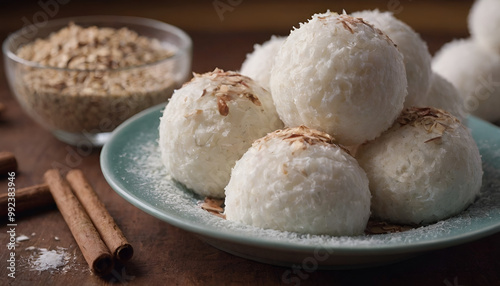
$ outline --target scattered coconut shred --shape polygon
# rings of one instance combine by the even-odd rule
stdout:
[[[74,261],[77,257],[68,252],[68,249],[61,247],[56,247],[56,249],[50,250],[43,248],[39,248],[31,246],[25,249],[26,250],[31,252],[27,261],[30,271],[50,271],[50,273],[58,272],[59,273],[65,273],[71,269],[71,264],[67,264],[71,261]]]
[[[26,252],[26,256],[22,255],[21,263],[25,265],[28,270],[41,272],[44,271],[50,271],[51,274],[56,273],[65,273],[74,268],[77,257],[76,254],[76,250],[75,248],[71,254],[67,248],[57,246],[54,250],[48,250],[47,248],[43,248],[32,246],[24,248]],[[25,235],[20,235],[16,238],[16,242],[27,242],[30,238]],[[33,237],[37,234],[32,232],[31,236]],[[72,265],[67,263],[72,262]]]
[[[480,149],[493,157],[483,161],[484,178],[480,196],[474,204],[457,216],[426,226],[411,228],[394,226],[376,222],[371,227],[376,231],[357,236],[337,236],[304,234],[260,228],[230,221],[221,218],[222,202],[210,202],[188,190],[180,184],[173,181],[166,172],[159,156],[160,152],[157,141],[159,136],[154,132],[143,131],[140,135],[130,140],[123,149],[117,164],[122,165],[130,175],[121,177],[122,181],[133,189],[142,190],[141,200],[160,210],[168,210],[168,216],[181,217],[191,225],[203,229],[208,229],[233,236],[257,238],[266,241],[288,243],[294,245],[302,245],[326,247],[359,247],[363,248],[384,247],[389,243],[400,245],[438,238],[446,237],[475,224],[489,220],[495,222],[500,215],[500,168],[496,167],[494,162],[500,159],[500,142],[477,142]],[[213,207],[212,214],[200,206]],[[219,216],[213,214],[218,212]]]
[[[16,237],[16,242],[21,242],[29,240],[29,237],[25,235],[18,235],[20,236]]]

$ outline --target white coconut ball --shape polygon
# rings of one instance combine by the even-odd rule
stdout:
[[[500,120],[500,56],[496,54],[480,48],[474,40],[470,39],[455,40],[444,45],[436,54],[433,60],[432,67],[434,71],[442,76],[453,84],[457,88],[465,103],[465,111],[481,118],[485,120],[494,122]]]
[[[278,52],[271,74],[271,93],[281,119],[290,127],[302,125],[329,133],[345,145],[356,145],[376,137],[390,126],[402,109],[406,94],[407,83],[403,57],[394,44],[383,32],[366,23],[361,19],[335,13],[328,12],[323,14],[316,14],[306,23],[302,23],[299,28],[292,30]]]
[[[224,188],[229,181],[231,169],[235,163],[251,145],[253,141],[283,126],[274,107],[269,92],[249,78],[234,72],[225,72],[217,68],[215,71],[199,75],[195,74],[193,79],[175,91],[164,111],[159,125],[159,144],[163,163],[171,177],[201,196],[224,197]]]
[[[274,58],[278,51],[281,45],[287,37],[272,36],[269,40],[265,42],[261,45],[258,44],[254,45],[254,49],[252,53],[248,54],[240,69],[240,73],[249,77],[253,79],[260,84],[265,88],[270,91],[270,82],[271,70],[274,62]]]
[[[330,135],[303,126],[275,131],[255,142],[236,164],[232,171],[231,178],[226,188],[225,211],[226,219],[262,228],[311,234],[324,234],[337,236],[362,234],[365,228],[370,215],[370,195],[367,176],[352,156],[340,146],[335,143]]]
[[[479,43],[482,47],[498,54],[500,54],[500,1],[496,0],[476,0],[469,13],[468,22],[469,30],[473,39]]]
[[[477,146],[468,129],[449,113],[438,109],[430,108],[412,108],[404,111],[397,120],[393,127],[373,141],[361,146],[358,150],[356,157],[368,176],[372,195],[372,214],[376,217],[396,223],[407,224],[429,224],[456,215],[473,203],[480,190],[482,182],[482,171],[481,158]]]
[[[405,102],[405,107],[420,106],[427,96],[430,86],[432,73],[431,64],[431,58],[427,45],[420,36],[408,25],[394,16],[392,12],[381,12],[378,10],[366,10],[351,14],[355,17],[360,17],[384,32],[397,46],[399,50],[403,55],[408,85],[407,89],[408,93]]]
[[[429,90],[428,95],[425,100],[421,104],[421,106],[429,106],[437,108],[442,109],[450,113],[458,119],[463,122],[468,114],[465,111],[465,105],[463,98],[459,94],[456,88],[447,80],[437,73],[433,73],[431,84],[431,88]]]

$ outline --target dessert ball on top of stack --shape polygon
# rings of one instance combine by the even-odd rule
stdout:
[[[236,164],[233,169],[230,181],[226,188],[225,213],[227,219],[263,228],[312,234],[343,235],[355,235],[362,234],[366,226],[370,213],[370,194],[367,177],[354,158],[340,146],[336,144],[330,135],[302,126],[272,132],[255,142]]]
[[[467,128],[450,114],[442,110],[431,108],[411,108],[405,110],[390,129],[374,140],[361,146],[356,155],[359,163],[368,175],[372,196],[372,214],[376,217],[396,223],[409,224],[426,224],[438,221],[459,213],[471,204],[479,193],[482,181],[482,168],[480,155],[476,144]]]
[[[270,79],[272,67],[274,62],[274,58],[278,51],[281,45],[287,37],[272,36],[271,39],[265,42],[261,45],[258,44],[254,45],[254,49],[252,53],[248,54],[245,60],[242,64],[241,68],[240,73],[253,79],[258,83],[265,88],[270,91]]]
[[[456,87],[464,101],[465,105],[465,111],[481,118],[485,120],[494,122],[500,120],[500,54],[493,53],[480,47],[472,38],[466,39],[455,40],[444,45],[435,55],[432,63],[432,67],[434,71],[442,76],[450,82]]]
[[[224,188],[229,181],[231,169],[235,163],[251,145],[253,141],[275,130],[283,127],[274,106],[269,92],[249,78],[234,72],[227,72],[217,69],[212,72],[199,75],[195,74],[194,78],[179,89],[175,91],[161,118],[159,129],[159,143],[163,162],[168,172],[176,180],[200,195],[220,198],[224,196]]]
[[[271,74],[271,93],[279,115],[286,125],[291,127],[303,125],[329,133],[344,145],[356,145],[375,138],[390,126],[401,111],[405,100],[407,83],[403,57],[393,42],[382,32],[360,18],[328,12],[321,14],[316,14],[306,23],[302,23],[299,28],[292,30],[277,54]]]
[[[405,102],[404,107],[421,106],[426,96],[430,86],[432,70],[431,67],[431,56],[428,50],[427,45],[422,39],[410,26],[398,19],[390,12],[381,12],[378,10],[366,10],[351,14],[355,17],[360,17],[377,28],[383,31],[397,46],[404,57],[405,68],[408,84],[408,93]]]

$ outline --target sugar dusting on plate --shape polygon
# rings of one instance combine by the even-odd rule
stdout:
[[[481,229],[484,223],[498,227],[500,219],[500,168],[494,164],[487,163],[500,161],[500,153],[495,142],[479,141],[478,145],[482,153],[489,154],[488,162],[483,162],[484,177],[481,195],[473,205],[458,215],[431,225],[425,226],[402,232],[376,235],[364,235],[348,237],[337,237],[325,235],[312,235],[267,229],[263,229],[226,220],[212,215],[199,207],[198,203],[202,199],[171,179],[164,169],[161,161],[159,148],[157,142],[157,134],[144,132],[135,139],[128,142],[119,157],[119,163],[129,175],[120,177],[128,187],[141,191],[140,199],[168,217],[174,217],[186,224],[227,234],[235,235],[242,238],[276,242],[308,246],[358,248],[370,248],[396,246],[428,242],[460,236]]]

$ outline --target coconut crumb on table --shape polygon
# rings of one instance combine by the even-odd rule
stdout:
[[[16,237],[16,242],[21,242],[29,240],[29,237],[25,235],[20,235]]]
[[[30,271],[38,271],[39,273],[43,271],[48,271],[52,274],[56,273],[61,274],[81,269],[88,269],[85,267],[81,267],[81,264],[77,262],[78,256],[75,246],[69,246],[68,248],[59,246],[51,247],[44,247],[33,245],[23,248],[24,251],[20,253],[20,266]]]
[[[66,132],[91,132],[97,130],[104,132],[110,131],[130,116],[153,105],[166,101],[179,84],[174,73],[174,63],[165,60],[175,55],[173,48],[163,46],[159,40],[142,36],[127,28],[118,29],[103,27],[82,27],[71,22],[68,26],[43,39],[37,39],[19,48],[16,53],[20,58],[40,64],[42,67],[18,65],[15,71],[19,80],[14,83],[29,110],[45,120],[47,125]],[[104,127],[102,118],[106,118],[106,123]]]

